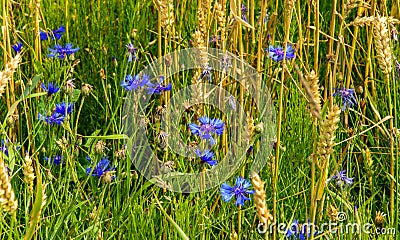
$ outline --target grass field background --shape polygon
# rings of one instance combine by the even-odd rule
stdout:
[[[0,113],[1,119],[0,202],[1,206],[0,239],[297,239],[308,234],[287,235],[287,230],[260,233],[257,228],[263,217],[272,216],[268,222],[283,223],[289,226],[296,219],[300,223],[314,222],[319,226],[326,222],[370,224],[370,232],[325,231],[308,237],[318,239],[398,239],[394,233],[399,227],[399,142],[400,132],[398,124],[400,63],[395,58],[400,56],[397,33],[400,1],[356,1],[352,0],[312,1],[203,0],[113,1],[17,1],[1,0],[2,27],[0,91],[1,95]],[[264,184],[253,180],[251,189],[259,190],[242,206],[235,206],[235,198],[229,202],[222,201],[220,187],[197,193],[178,193],[161,188],[142,176],[132,163],[132,154],[126,144],[123,128],[124,101],[136,91],[127,91],[121,84],[129,73],[134,76],[151,62],[167,54],[191,47],[214,48],[230,52],[257,69],[267,89],[258,89],[260,94],[269,92],[276,115],[276,137],[269,139],[274,148],[258,173]],[[199,82],[207,83],[207,77],[198,80],[204,68],[164,79],[165,84],[172,83],[172,89],[151,97],[144,121],[153,150],[166,167],[183,172],[205,171],[212,168],[198,159],[188,159],[168,151],[160,124],[164,106],[178,90]],[[258,150],[266,146],[259,145],[265,128],[246,88],[213,71],[210,83],[221,84],[244,108],[247,114],[249,141],[252,145],[239,168],[226,182],[232,186],[237,175],[251,180],[253,174],[248,170]],[[182,116],[180,134],[188,146],[195,145],[201,140],[189,131],[188,123],[200,123],[196,120],[203,115],[220,119],[229,125],[224,114],[214,107],[204,104],[188,108]],[[74,103],[73,111],[65,116],[61,124],[50,124],[38,114],[49,116],[60,102]],[[296,57],[277,61],[271,58],[271,46],[292,46]],[[213,148],[218,161],[226,155],[230,137],[227,127]],[[49,48],[71,42],[78,50],[72,54],[66,52],[49,58]],[[345,169],[348,178],[353,178],[352,185],[328,179]],[[92,176],[95,166],[106,157],[111,164],[97,176]],[[61,89],[50,96],[40,85],[54,82]],[[59,40],[52,31],[61,27],[65,28]],[[22,42],[22,47],[18,54],[11,46]],[[41,40],[40,31],[49,33],[48,40]],[[338,219],[338,213],[346,214],[346,220]],[[383,229],[387,234],[372,234]],[[132,42],[135,49],[125,47]],[[259,194],[263,187],[266,194]]]

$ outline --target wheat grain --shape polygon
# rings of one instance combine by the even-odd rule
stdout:
[[[7,168],[4,163],[2,158],[0,155],[0,207],[5,211],[9,213],[13,213],[17,208],[18,207],[18,203],[16,199],[15,200],[15,195],[11,185],[11,182],[9,177]]]
[[[24,160],[23,167],[24,181],[28,186],[28,193],[32,195],[33,193],[33,189],[34,181],[35,177],[34,170],[32,163],[32,158],[27,154],[25,157],[25,162]]]
[[[11,79],[14,73],[18,67],[20,62],[21,56],[20,54],[17,54],[15,57],[10,60],[10,62],[6,63],[5,68],[1,73],[0,71],[0,97],[4,93],[8,83]]]
[[[266,205],[265,198],[264,182],[262,181],[257,173],[253,173],[252,180],[253,185],[255,190],[254,198],[254,202],[256,207],[256,212],[259,219],[261,223],[265,224],[265,226],[269,223],[267,222],[272,222],[273,218],[273,217],[270,213]]]

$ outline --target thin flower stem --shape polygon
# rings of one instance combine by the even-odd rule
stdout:
[[[319,33],[320,29],[319,25],[319,13],[320,15],[319,8],[319,1],[315,1],[314,4],[314,14],[315,12],[314,19],[315,23],[314,40],[314,70],[317,72],[319,72]]]

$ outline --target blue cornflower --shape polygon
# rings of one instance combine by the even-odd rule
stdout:
[[[65,119],[65,115],[59,113],[53,112],[50,116],[46,116],[46,114],[43,114],[43,115],[39,113],[38,115],[38,119],[42,121],[44,121],[50,125],[56,124],[60,126],[61,126],[63,122]]]
[[[237,110],[236,101],[235,97],[233,95],[229,95],[231,96],[225,98],[226,100],[229,104],[232,110]]]
[[[74,48],[72,47],[72,43],[68,43],[63,46],[59,44],[55,44],[55,45],[52,50],[52,48],[48,48],[51,53],[49,54],[48,55],[49,58],[58,57],[59,59],[63,59],[68,55],[70,55],[78,51],[80,49],[78,48]]]
[[[133,60],[136,61],[138,60],[137,55],[137,48],[135,48],[133,43],[128,43],[126,46],[126,47],[128,51],[128,62],[132,62]]]
[[[52,31],[54,36],[54,38],[52,35],[52,40],[56,39],[59,40],[62,36],[64,32],[65,34],[65,26],[61,25],[63,26],[60,26],[59,28]]]
[[[212,151],[208,150],[205,150],[203,153],[200,149],[196,149],[195,152],[198,157],[204,162],[205,162],[211,166],[213,166],[217,164],[217,161],[214,159],[215,155]]]
[[[7,156],[9,156],[8,149],[8,147],[6,145],[6,141],[2,140],[1,139],[0,150],[0,151],[5,152],[3,153]]]
[[[41,41],[45,41],[49,39],[48,38],[47,32],[41,31],[40,29],[40,39]]]
[[[223,71],[228,72],[229,68],[233,67],[232,66],[232,57],[231,57],[227,54],[225,54],[221,56],[220,61],[220,67]]]
[[[247,15],[248,9],[246,5],[245,4],[241,4],[241,12],[242,16],[241,14],[242,19],[246,22],[248,22]]]
[[[86,170],[86,174],[100,178],[101,177],[107,172],[115,170],[114,166],[113,168],[111,164],[111,163],[108,159],[108,157],[103,157],[97,164],[94,168],[88,167]]]
[[[205,66],[202,71],[199,77],[198,81],[199,81],[205,77],[207,77],[210,82],[212,78],[211,76],[211,72],[212,68],[208,66]]]
[[[345,185],[349,186],[353,184],[353,179],[355,178],[348,178],[346,175],[346,170],[343,170],[334,175],[330,178],[326,180],[326,183],[330,182],[332,180],[336,180],[336,182],[337,186],[342,187]]]
[[[73,102],[69,102],[68,104],[64,102],[62,102],[57,104],[56,103],[55,112],[56,113],[58,113],[64,115],[72,113],[74,107],[74,103]]]
[[[49,82],[47,86],[43,83],[41,84],[41,88],[45,91],[46,91],[48,96],[52,96],[51,95],[56,93],[60,90],[60,86],[59,88],[56,83],[50,82]]]
[[[129,91],[136,90],[139,88],[137,87],[142,87],[149,83],[149,76],[145,74],[144,73],[141,79],[138,74],[137,76],[136,74],[133,78],[129,73],[121,83],[120,85],[126,90]]]
[[[57,39],[58,41],[62,36],[64,32],[65,34],[65,26],[61,26],[57,29],[53,30],[50,32],[48,32],[40,31],[40,37],[41,41],[45,41],[49,39],[49,34],[50,36],[50,38],[53,40]]]
[[[251,145],[250,145],[247,151],[248,154],[251,154],[253,150],[253,146]]]
[[[164,80],[164,76],[160,76],[160,81],[158,83],[154,84],[150,82],[147,83],[148,89],[148,94],[159,94],[163,92],[164,91],[168,91],[172,89],[172,87],[171,83],[168,83],[168,85],[162,85],[162,83]]]
[[[305,240],[307,234],[309,237],[309,229],[307,229],[307,225],[304,227],[300,224],[298,222],[295,218],[293,222],[290,226],[290,230],[289,228],[286,233],[286,238],[292,239],[296,239]]]
[[[23,44],[20,42],[16,43],[18,44],[12,45],[12,47],[16,54],[17,54],[21,51]]]
[[[50,163],[51,164],[57,165],[58,166],[64,163],[63,161],[63,157],[61,155],[57,155],[53,157],[44,157],[44,160]]]
[[[114,56],[111,57],[112,64],[116,67],[118,66],[117,58]]]
[[[339,95],[341,97],[343,106],[342,107],[342,111],[346,111],[344,110],[348,107],[351,107],[357,104],[357,101],[355,97],[355,93],[354,89],[338,88],[337,87],[335,94],[334,92],[333,96],[337,96]]]
[[[215,44],[219,41],[221,40],[220,36],[214,35],[209,38],[209,43],[215,43]]]
[[[275,47],[272,45],[271,44],[267,50],[268,54],[269,52],[269,57],[273,60],[277,62],[279,62],[283,60],[284,58],[284,50],[283,48],[279,46]],[[295,49],[289,44],[288,45],[287,43],[286,48],[287,46],[286,59],[291,59],[295,58]]]
[[[235,204],[243,206],[245,201],[251,199],[247,196],[256,192],[253,190],[249,190],[247,189],[251,187],[251,185],[250,181],[239,176],[239,177],[236,178],[236,182],[234,187],[231,186],[226,183],[223,183],[220,190],[222,199],[223,201],[228,202],[235,196],[236,200]]]
[[[191,123],[188,125],[190,129],[193,134],[198,136],[203,139],[209,140],[211,145],[213,145],[216,143],[212,136],[212,134],[222,135],[224,128],[225,123],[221,120],[216,118],[215,119],[211,119],[205,116],[203,116],[198,119],[201,123],[200,126],[194,123]]]
[[[72,113],[74,107],[74,103],[67,103],[63,102],[56,104],[56,105],[55,109],[50,116],[47,116],[46,113],[42,114],[39,113],[38,115],[38,119],[42,121],[44,121],[50,125],[56,124],[60,126],[61,126],[68,114]]]
[[[396,59],[395,64],[395,76],[396,78],[400,78],[400,64]]]

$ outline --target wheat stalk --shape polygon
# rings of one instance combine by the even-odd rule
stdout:
[[[273,218],[273,217],[270,213],[266,205],[265,198],[264,182],[262,181],[257,173],[253,173],[252,180],[253,185],[255,190],[254,198],[254,202],[256,207],[256,212],[259,219],[261,223],[265,224],[265,226],[269,223],[267,222],[272,222]]]
[[[5,211],[11,214],[12,213],[17,209],[18,205],[18,203],[16,199],[15,200],[15,195],[11,185],[11,182],[8,173],[8,171],[5,165],[1,156],[0,157],[0,207]]]
[[[160,13],[161,23],[162,28],[167,32],[169,32],[171,29],[174,23],[174,11],[173,13],[174,8],[173,1],[171,0],[154,0],[154,2],[157,8]]]
[[[8,83],[11,79],[14,73],[18,67],[21,59],[21,55],[19,54],[18,53],[15,57],[10,60],[10,62],[6,63],[5,68],[1,73],[0,71],[0,97],[4,93]]]
[[[25,157],[25,162],[23,163],[23,167],[24,181],[28,186],[28,193],[32,195],[33,193],[33,186],[35,177],[33,165],[32,167],[32,161],[31,157],[27,154]]]
[[[329,160],[330,156],[333,152],[333,147],[335,143],[334,141],[335,137],[335,132],[338,127],[339,118],[341,110],[337,105],[333,105],[335,106],[329,111],[327,116],[324,120],[321,125],[320,138],[318,144],[317,142],[317,147],[316,151],[319,156],[320,160],[320,164],[316,166],[318,166],[322,172],[321,172],[317,191],[316,200],[321,200],[325,186],[329,168]]]
[[[341,110],[338,106],[335,105],[332,110],[330,110],[326,118],[322,123],[321,126],[320,139],[317,145],[317,153],[319,156],[322,163],[326,162],[333,150],[335,136],[335,132],[338,127],[339,118]]]
[[[392,57],[391,53],[389,31],[387,25],[387,18],[378,16],[379,17],[376,17],[373,23],[374,25],[374,42],[376,47],[377,57],[379,65],[379,66],[384,74],[385,74],[386,80],[389,80],[391,71],[392,71]]]

